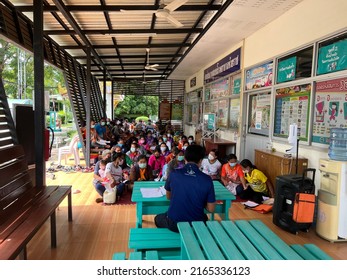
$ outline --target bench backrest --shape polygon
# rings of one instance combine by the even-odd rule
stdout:
[[[14,145],[7,147],[0,149],[1,156],[0,159],[0,235],[1,233],[1,227],[11,214],[15,212],[19,208],[25,208],[37,191],[33,185],[30,176],[28,172],[28,168],[24,153],[23,147],[19,145]]]

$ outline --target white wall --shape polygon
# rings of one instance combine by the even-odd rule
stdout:
[[[310,42],[314,41],[339,30],[346,29],[347,25],[347,18],[346,14],[347,8],[347,0],[305,0],[297,5],[277,19],[272,22],[245,39],[244,66],[246,68],[273,57],[305,45]]]

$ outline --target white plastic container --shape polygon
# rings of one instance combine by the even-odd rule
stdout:
[[[340,161],[347,161],[347,129],[345,128],[332,128],[330,131],[330,141],[328,154],[330,159]]]

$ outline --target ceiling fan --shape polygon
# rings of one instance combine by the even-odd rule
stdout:
[[[165,5],[164,1],[161,2],[160,7],[155,13],[156,17],[158,18],[162,18],[168,21],[168,22],[172,24],[176,27],[181,27],[185,26],[170,14],[189,1],[187,0],[175,0],[170,3],[166,5]],[[119,10],[122,12],[130,12],[140,14],[138,13],[149,12],[145,10],[143,11],[136,10],[138,11],[133,11]]]
[[[145,69],[146,70],[158,71],[157,66],[158,68],[159,64],[153,64],[151,65],[149,61],[149,55],[150,49],[148,48],[146,48],[147,56],[146,64]]]

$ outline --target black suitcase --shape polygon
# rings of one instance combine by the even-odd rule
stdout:
[[[315,191],[314,179],[315,177],[315,169],[306,169],[302,175],[284,175],[276,177],[275,196],[273,208],[273,223],[278,226],[292,233],[297,234],[299,230],[302,231],[308,231],[312,224],[313,223],[298,223],[293,220],[293,211],[296,193],[309,193],[313,194]],[[308,172],[312,173],[310,177],[308,177]]]

